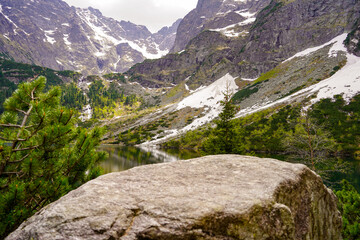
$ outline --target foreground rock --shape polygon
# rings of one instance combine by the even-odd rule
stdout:
[[[336,199],[333,193],[325,187],[319,177],[303,165],[286,163],[271,159],[262,159],[254,157],[231,155],[218,155],[183,161],[138,167],[124,172],[108,174],[86,184],[46,207],[19,227],[7,240],[36,239],[175,239],[315,239],[340,240],[341,217],[336,207]]]

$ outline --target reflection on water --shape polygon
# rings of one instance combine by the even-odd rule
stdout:
[[[122,146],[116,145],[100,145],[99,150],[108,152],[109,158],[100,164],[106,173],[121,171],[126,170],[137,166],[157,163],[170,162],[198,157],[201,156],[197,153],[188,151],[172,151],[166,152],[159,150],[155,148],[145,147]]]
[[[171,149],[164,151],[154,148],[122,146],[116,145],[102,145],[98,148],[109,153],[109,158],[100,164],[106,173],[121,171],[142,165],[175,161],[189,159],[199,157],[201,154],[191,151]],[[336,162],[341,161],[349,165],[345,173],[335,172],[329,175],[329,179],[324,179],[326,184],[338,190],[340,181],[345,178],[349,181],[360,191],[360,161],[353,159],[337,159]],[[259,157],[269,157],[285,161],[295,162],[292,159],[284,155],[259,155]],[[328,167],[332,167],[330,163],[333,162],[329,159],[327,162]]]

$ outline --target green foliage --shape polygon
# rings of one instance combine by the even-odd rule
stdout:
[[[135,103],[137,102],[137,98],[135,94],[131,94],[131,95],[126,97],[124,104],[126,105],[130,105],[131,106]]]
[[[254,93],[258,92],[259,89],[258,88],[256,85],[252,85],[247,87],[243,89],[242,89],[236,93],[234,95],[232,99],[234,102],[238,103],[252,95]]]
[[[94,80],[90,86],[88,95],[90,102],[90,104],[93,110],[93,118],[97,119],[106,118],[113,116],[116,108],[122,105],[129,106],[134,106],[138,102],[143,101],[134,94],[127,96],[124,95],[123,90],[118,87],[117,83],[112,82],[107,89],[102,81],[94,79]]]
[[[2,71],[0,70],[0,108],[0,113],[2,113],[4,111],[3,104],[7,98],[9,98],[14,91],[15,91],[17,87],[16,84],[15,84],[4,77]]]
[[[266,82],[270,80],[268,79],[264,79],[266,80],[257,81],[253,84],[242,89],[235,93],[232,98],[232,101],[234,101],[234,103],[239,103],[243,100],[247,98],[253,94],[259,91],[259,85],[263,83],[261,82]]]
[[[63,70],[65,71],[58,71],[57,73],[62,76],[70,78],[77,81],[78,80],[80,79],[81,75],[81,73],[76,72],[68,70]]]
[[[103,75],[104,78],[108,80],[115,80],[119,81],[123,83],[126,83],[126,79],[124,75],[121,73],[111,73]]]
[[[255,83],[258,83],[263,81],[268,80],[277,76],[282,72],[282,69],[278,66],[271,70],[260,75],[260,77],[255,80]]]
[[[69,108],[72,108],[77,110],[81,110],[87,102],[86,100],[86,96],[84,94],[75,84],[76,83],[70,83],[70,84],[62,86],[62,91],[63,93],[61,97],[61,104]]]
[[[47,79],[45,90],[47,90],[52,86],[61,85],[63,82],[59,76],[59,75],[72,78],[74,80],[80,79],[80,74],[75,72],[69,71],[59,71],[59,72],[43,67],[15,62],[10,60],[0,59],[0,113],[4,112],[3,111],[3,104],[6,99],[16,90],[17,84],[35,78],[39,75],[44,75]],[[17,82],[10,81],[9,79],[17,79]]]
[[[360,137],[360,94],[352,99],[348,105],[340,95],[336,96],[334,100],[329,99],[325,99],[314,105],[309,113],[311,117],[315,120],[317,124],[325,126],[331,134],[337,143],[337,151],[352,152],[359,150]]]
[[[360,194],[356,190],[350,183],[343,179],[342,185],[342,189],[336,192],[339,202],[338,204],[340,212],[342,213],[343,225],[343,236],[344,240],[356,240],[360,239]]]
[[[113,114],[114,110],[116,106],[115,101],[116,100],[112,98],[113,96],[112,90],[108,91],[104,85],[101,80],[94,80],[94,82],[90,85],[89,90],[88,96],[90,101],[91,106],[93,110],[93,118],[98,119],[105,118]]]
[[[323,127],[314,123],[314,120],[309,117],[307,113],[305,113],[296,120],[296,124],[293,130],[287,133],[283,140],[283,144],[286,148],[288,152],[296,155],[296,157],[300,157],[303,161],[309,161],[314,171],[316,170],[316,166],[320,164],[325,158],[328,154],[334,151],[335,142],[330,133]]]
[[[330,71],[330,76],[334,75],[335,73],[341,69],[341,67],[339,66],[335,66],[331,72]]]
[[[6,100],[4,105],[6,110],[0,117],[0,228],[0,238],[4,237],[16,228],[24,220],[46,205],[87,181],[99,175],[98,162],[105,158],[105,153],[96,151],[95,148],[100,142],[104,130],[97,128],[90,131],[75,127],[76,121],[73,111],[63,108],[60,104],[61,91],[59,87],[52,88],[47,92],[43,94],[46,84],[46,77],[40,77],[33,81],[22,83],[10,98]]]
[[[184,134],[180,139],[172,140],[169,141],[165,143],[164,142],[162,146],[163,148],[174,149],[188,149],[197,150],[202,147],[204,143],[203,143],[207,136],[209,136],[212,129],[208,128],[203,128],[205,129],[198,129],[193,131],[189,131]]]

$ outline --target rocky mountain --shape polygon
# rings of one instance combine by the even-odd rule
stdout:
[[[173,44],[177,27],[180,21],[175,22],[173,26],[164,28],[153,35],[146,27],[123,21],[119,21],[103,16],[100,11],[92,8],[82,9],[69,6],[61,0],[3,0],[0,4],[0,53],[16,61],[35,64],[59,70],[73,70],[88,74],[96,74],[108,72],[122,72],[128,69],[134,64],[147,59],[158,58],[166,54]]]
[[[280,0],[266,1],[230,1],[214,0],[212,1],[199,1],[197,8],[187,15],[182,21],[179,26],[174,46],[173,51],[181,50],[186,45],[184,50],[167,55],[161,59],[137,64],[128,71],[129,75],[136,76],[135,80],[144,85],[156,87],[160,84],[177,84],[187,79],[190,88],[195,89],[200,86],[208,84],[228,73],[246,79],[254,79],[273,68],[287,58],[307,48],[320,45],[345,32],[350,32],[360,15],[360,2],[355,0],[327,1],[307,1],[303,0],[291,1]],[[200,26],[195,28],[199,30],[191,30],[193,26]],[[229,16],[234,16],[231,21]],[[196,19],[200,19],[198,23]]]

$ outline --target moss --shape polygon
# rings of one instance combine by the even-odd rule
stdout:
[[[265,239],[293,239],[295,230],[293,218],[290,211],[285,207],[280,207],[273,202],[261,204],[256,204],[244,214],[229,214],[227,215],[221,212],[221,210],[203,218],[192,228],[195,229],[200,229],[208,236],[215,236],[215,239],[225,238],[238,239],[252,239],[256,240]]]
[[[232,100],[236,103],[238,103],[247,98],[258,91],[259,90],[257,85],[252,85],[250,86],[245,88],[241,90],[234,94],[234,97],[233,95]]]
[[[281,67],[277,67],[265,73],[261,74],[261,75],[257,80],[256,78],[255,83],[258,83],[263,81],[268,80],[277,76],[281,73],[283,72],[283,70],[279,68]]]

